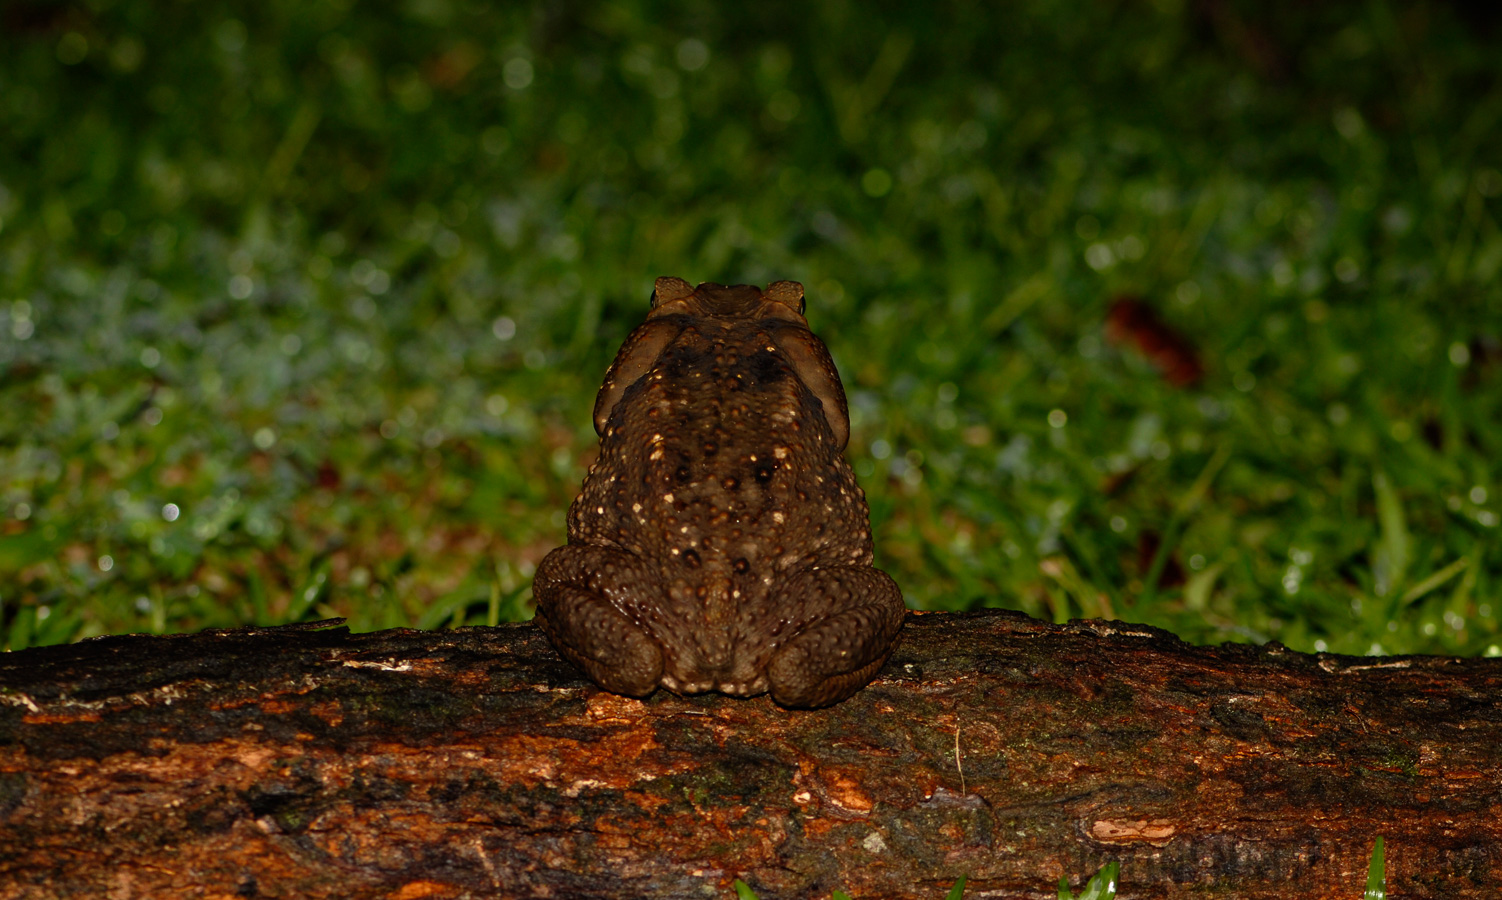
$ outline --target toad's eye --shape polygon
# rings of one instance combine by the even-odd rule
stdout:
[[[805,310],[804,288],[800,283],[792,281],[778,281],[769,285],[765,292],[766,298],[782,304],[794,310],[801,316]]]
[[[691,296],[694,292],[694,288],[681,278],[664,276],[656,279],[653,293],[650,300],[650,308],[654,310],[665,303]]]

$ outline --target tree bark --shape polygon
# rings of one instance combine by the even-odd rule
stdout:
[[[1502,660],[1307,656],[1276,646],[1193,647],[1155,629],[1094,621],[1054,627],[1013,613],[910,614],[897,652],[873,684],[842,705],[819,711],[784,710],[767,700],[657,694],[643,702],[602,693],[562,661],[533,626],[350,634],[343,628],[294,627],[159,637],[112,637],[0,656],[0,896],[283,898],[728,897],[738,876],[765,897],[940,898],[964,874],[968,898],[1055,898],[1061,874],[1075,887],[1109,860],[1121,861],[1120,897],[1359,898],[1374,838],[1386,837],[1389,893],[1404,898],[1502,897]]]

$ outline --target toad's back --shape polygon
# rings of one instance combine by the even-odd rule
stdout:
[[[728,575],[745,598],[763,595],[762,585],[797,565],[870,564],[871,542],[863,497],[827,423],[819,400],[805,387],[762,323],[742,320],[684,319],[681,330],[649,371],[627,390],[607,423],[599,458],[570,514],[570,540],[612,544],[656,564],[666,582],[696,587],[709,576]]]
[[[844,396],[826,349],[808,330],[798,308],[770,299],[784,282],[762,291],[748,286],[689,288],[677,306],[661,305],[629,338],[607,376],[595,409],[601,451],[570,511],[568,557],[612,608],[651,637],[664,656],[659,682],[673,690],[755,693],[768,689],[768,664],[778,649],[851,597],[830,598],[823,583],[790,593],[788,587],[801,579],[828,579],[823,570],[859,570],[863,579],[874,571],[867,505],[842,452],[849,431]],[[563,560],[550,557],[539,571],[539,613],[551,636],[557,631],[549,594]],[[893,601],[900,624],[901,598],[891,585],[880,631],[891,630]]]

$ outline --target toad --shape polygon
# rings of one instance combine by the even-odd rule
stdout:
[[[547,554],[535,574],[536,620],[558,651],[607,691],[644,697],[660,686],[680,695],[713,691],[742,697],[767,692],[784,707],[818,707],[842,701],[866,685],[889,656],[903,620],[905,605],[896,582],[875,566],[867,503],[843,454],[850,433],[847,403],[833,360],[804,318],[804,289],[797,282],[728,286],[659,277],[645,321],[631,333],[606,374],[593,411],[601,449],[568,513],[568,544]]]

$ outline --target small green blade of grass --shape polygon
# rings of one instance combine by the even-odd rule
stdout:
[[[1421,581],[1408,590],[1400,600],[1400,605],[1406,606],[1418,600],[1444,584],[1467,568],[1470,562],[1469,557],[1461,557],[1450,564]]]
[[[946,896],[946,900],[961,900],[967,880],[967,876],[962,875],[951,889]]]
[[[1150,603],[1156,592],[1158,582],[1187,520],[1199,506],[1214,480],[1231,456],[1231,447],[1228,443],[1220,446],[1206,464],[1194,482],[1182,497],[1164,530],[1143,582],[1143,588],[1139,602],[1143,604]]]
[[[1085,887],[1080,896],[1080,900],[1112,900],[1116,895],[1120,864],[1114,861],[1105,865],[1090,881]]]
[[[259,571],[252,569],[247,575],[247,594],[250,600],[252,624],[261,625],[267,625],[274,624],[271,617],[265,583]]]
[[[1061,554],[1049,557],[1040,562],[1040,571],[1073,598],[1083,618],[1113,618],[1114,614],[1109,597],[1104,591],[1089,583],[1079,572],[1069,558]]]
[[[326,595],[330,571],[328,562],[322,562],[314,567],[298,590],[294,595],[285,620],[291,622],[300,621],[316,603]]]
[[[1119,862],[1113,861],[1102,867],[1083,888],[1077,898],[1069,889],[1067,876],[1061,876],[1058,896],[1060,900],[1111,900],[1115,898],[1120,866]]]
[[[60,542],[55,534],[49,538],[43,530],[35,529],[21,533],[0,537],[0,573],[10,576],[33,564],[53,557]]]
[[[1373,561],[1378,596],[1388,596],[1402,584],[1410,558],[1412,541],[1401,499],[1385,473],[1379,470],[1372,476],[1378,515],[1380,534]]]
[[[166,602],[160,587],[152,586],[149,592],[149,622],[151,633],[162,634],[166,632],[167,625]]]
[[[1189,577],[1183,593],[1184,603],[1188,609],[1201,612],[1208,608],[1209,602],[1215,583],[1226,566],[1226,562],[1218,562]]]
[[[34,629],[33,643],[38,646],[45,646],[69,642],[77,634],[82,624],[82,616],[75,610],[65,610],[61,613],[55,613],[45,616],[38,616]]]
[[[17,651],[26,649],[32,645],[35,622],[35,607],[25,606],[17,609],[7,635],[5,649],[12,651]]]
[[[758,895],[746,884],[741,879],[735,879],[732,886],[735,891],[738,900],[759,900]]]
[[[423,630],[433,630],[444,626],[455,627],[461,623],[466,608],[474,599],[468,593],[456,592],[446,597],[439,599],[418,618],[416,627]],[[460,620],[457,624],[452,621],[457,618]]]
[[[851,898],[843,891],[836,889],[832,893],[832,900],[851,900]]]
[[[1375,841],[1369,864],[1367,885],[1362,900],[1385,900],[1386,896],[1384,839],[1379,835]]]
[[[1467,556],[1468,563],[1458,585],[1455,588],[1447,602],[1448,610],[1463,618],[1467,613],[1471,602],[1471,596],[1477,584],[1478,572],[1482,567],[1485,547],[1478,541]]]
[[[1034,275],[1023,282],[1009,293],[982,322],[981,326],[984,331],[993,335],[999,335],[1020,316],[1055,288],[1053,276],[1046,271]]]

